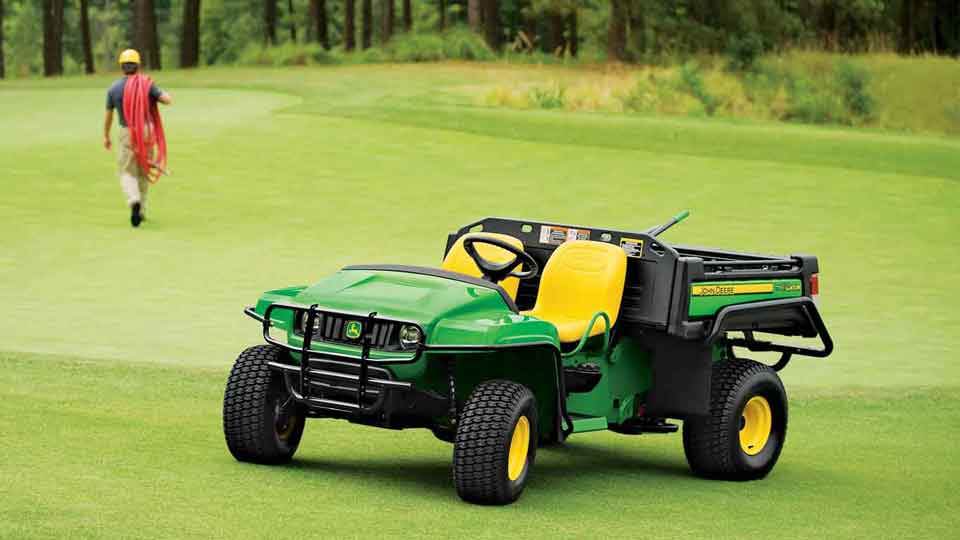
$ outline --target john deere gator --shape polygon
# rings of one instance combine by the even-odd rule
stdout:
[[[280,465],[293,459],[308,419],[340,420],[388,429],[425,428],[453,446],[452,482],[462,500],[484,504],[508,504],[518,499],[532,475],[538,445],[561,443],[574,434],[603,430],[625,434],[672,433],[683,423],[683,447],[692,472],[703,477],[734,480],[762,479],[775,466],[786,439],[788,400],[778,373],[795,356],[827,357],[834,346],[818,310],[818,260],[810,255],[770,256],[668,244],[659,235],[686,216],[686,211],[662,225],[637,232],[492,217],[471,223],[448,235],[443,259],[438,267],[370,264],[347,266],[313,284],[266,291],[245,313],[260,322],[265,343],[245,349],[237,358],[227,381],[223,407],[223,426],[228,449],[238,461]],[[743,357],[747,351],[774,352],[770,365]]]

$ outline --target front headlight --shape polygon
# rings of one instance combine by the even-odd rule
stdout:
[[[404,325],[400,328],[399,337],[402,347],[407,348],[414,347],[421,343],[423,336],[422,332],[417,326],[409,325]]]
[[[300,317],[300,323],[299,327],[302,335],[307,335],[308,312],[301,312]],[[322,321],[322,314],[317,314],[314,319],[313,324],[313,330],[310,334],[312,335],[320,332]]]

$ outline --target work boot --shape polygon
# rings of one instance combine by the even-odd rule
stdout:
[[[133,227],[138,227],[142,220],[141,209],[141,205],[138,201],[131,206],[131,211],[130,222]]]

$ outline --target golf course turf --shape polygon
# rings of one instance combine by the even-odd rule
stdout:
[[[443,64],[290,69],[215,69],[155,74],[176,103],[164,111],[172,174],[151,189],[144,226],[131,229],[112,154],[103,150],[99,133],[107,76],[0,83],[0,300],[8,312],[0,329],[0,538],[386,537],[937,538],[952,536],[960,524],[956,491],[960,373],[954,352],[960,321],[953,310],[960,226],[960,139],[870,131],[720,120],[492,109],[478,106],[477,95],[504,77],[552,78],[554,67]],[[588,433],[539,451],[530,486],[516,505],[500,508],[468,506],[457,498],[450,479],[451,447],[424,430],[384,431],[328,420],[310,420],[294,464],[275,468],[237,463],[227,452],[219,422],[223,385],[233,359],[244,347],[259,343],[258,326],[240,313],[263,289],[313,282],[343,265],[374,262],[438,265],[447,232],[481,216],[500,215],[624,229],[647,228],[686,208],[693,215],[663,236],[666,241],[776,254],[811,253],[820,257],[821,309],[838,347],[828,360],[796,358],[782,374],[791,401],[788,439],[778,465],[766,480],[747,483],[712,482],[689,474],[679,436]]]

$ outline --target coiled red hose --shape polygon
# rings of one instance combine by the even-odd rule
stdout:
[[[123,102],[123,112],[129,131],[132,150],[140,166],[152,183],[157,183],[160,175],[166,172],[167,149],[163,127],[157,103],[150,99],[150,90],[153,84],[151,79],[145,75],[136,74],[128,77],[124,87]]]

